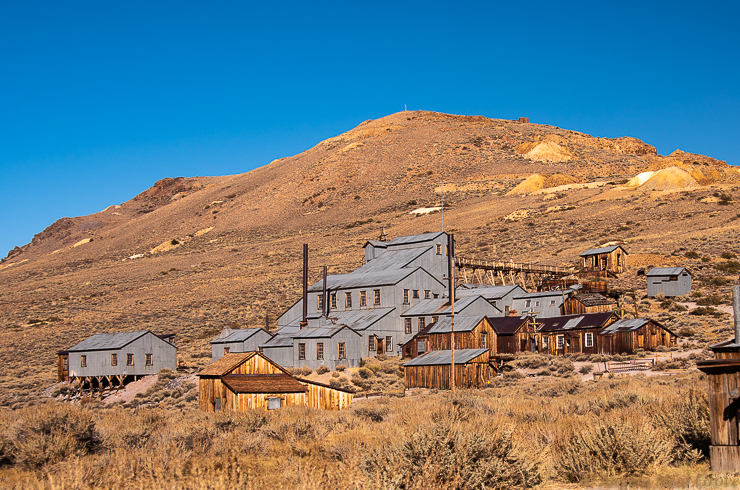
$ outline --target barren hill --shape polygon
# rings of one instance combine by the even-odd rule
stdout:
[[[317,279],[320,265],[329,265],[332,272],[346,271],[361,265],[363,241],[377,237],[383,226],[391,237],[441,229],[440,213],[410,214],[413,210],[438,206],[444,189],[446,230],[455,232],[461,255],[570,265],[585,248],[609,241],[625,241],[631,254],[652,254],[676,262],[670,253],[684,246],[717,255],[736,246],[740,224],[732,195],[740,189],[740,173],[722,161],[679,151],[661,157],[653,147],[635,138],[606,139],[545,125],[427,112],[402,112],[368,122],[293,157],[280,159],[248,173],[221,177],[165,178],[129,201],[89,216],[61,219],[36,236],[31,243],[12,251],[0,264],[0,356],[5,366],[0,386],[15,387],[24,380],[15,376],[26,371],[34,382],[49,383],[53,378],[55,352],[95,332],[150,328],[156,332],[177,332],[181,358],[187,365],[201,363],[209,351],[207,342],[223,325],[264,325],[266,315],[271,322],[300,296],[300,243],[310,243],[312,274]],[[663,176],[646,187],[632,178],[643,172],[656,172],[652,178]]]

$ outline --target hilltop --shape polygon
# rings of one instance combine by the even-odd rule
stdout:
[[[0,357],[6,366],[0,386],[15,388],[25,383],[52,383],[55,352],[93,333],[148,328],[158,333],[177,332],[182,362],[194,366],[206,362],[210,355],[207,341],[224,326],[258,326],[270,323],[300,296],[301,243],[310,243],[312,279],[317,279],[320,265],[328,265],[333,273],[352,270],[362,263],[362,244],[385,228],[391,237],[441,229],[440,212],[412,213],[423,208],[436,208],[444,191],[446,230],[456,234],[460,256],[571,265],[585,248],[613,241],[626,243],[633,266],[686,264],[682,250],[696,250],[713,260],[736,248],[740,223],[734,201],[740,186],[740,173],[723,161],[678,150],[662,157],[654,147],[635,138],[601,138],[551,126],[480,117],[412,111],[365,122],[302,153],[243,174],[219,177],[165,178],[131,200],[86,217],[61,218],[22,247],[14,249],[0,264]]]

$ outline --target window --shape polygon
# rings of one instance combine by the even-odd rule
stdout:
[[[272,410],[279,409],[281,408],[282,401],[281,398],[275,397],[270,397],[272,398],[268,398],[268,410]]]
[[[386,351],[388,352],[392,352],[393,350],[392,336],[386,336],[385,341],[386,339]]]
[[[593,333],[586,333],[585,336],[585,347],[593,347]]]
[[[115,354],[111,354],[111,366],[117,366],[117,354],[113,353]]]
[[[556,304],[556,300],[550,300],[550,306],[555,306]]]
[[[345,295],[345,309],[351,309],[352,307],[352,293],[350,292],[346,292]]]
[[[150,353],[146,354],[145,355],[145,365],[148,366],[153,366],[153,361],[152,354]]]
[[[374,305],[379,306],[381,303],[381,291],[380,289],[376,289],[375,291],[374,289]]]
[[[434,299],[438,299],[439,298],[439,294],[435,293],[434,292],[433,297]]]
[[[299,343],[298,346],[298,356],[299,360],[305,360],[305,343]]]
[[[330,296],[330,307],[333,311],[334,310],[337,308],[337,294],[335,293],[331,293]]]
[[[215,404],[214,409],[216,412],[221,411],[221,398],[215,398]]]
[[[338,358],[341,360],[346,359],[346,352],[345,343],[343,342],[339,342],[338,345]]]
[[[539,301],[535,301],[535,307],[539,307],[540,306],[540,302]]]
[[[366,307],[367,305],[367,295],[366,291],[360,291],[360,307]]]
[[[375,337],[371,335],[368,340],[368,349],[371,353],[372,352],[376,350],[376,341]]]
[[[435,323],[439,321],[439,317],[437,316],[433,316],[432,319],[432,323]]]
[[[531,307],[531,300],[526,300],[525,303],[525,308],[527,308]]]
[[[492,304],[495,308],[497,305],[497,301],[492,301]]]
[[[419,299],[420,295],[419,294],[419,290],[413,290],[412,298],[413,297],[415,299]]]
[[[441,255],[442,253],[442,245],[440,244],[436,244],[436,253],[437,255]]]
[[[229,354],[230,352],[230,347],[224,347],[224,354]]]
[[[81,355],[80,360],[80,366],[83,367],[87,367],[87,356],[85,355]]]
[[[429,290],[425,290],[424,294],[424,298],[426,299],[430,299],[431,297],[431,291]]]
[[[134,366],[134,354],[131,353],[127,353],[126,356],[126,362],[127,366]]]
[[[412,332],[412,319],[410,318],[405,318],[404,320],[404,324],[405,334],[411,334]]]
[[[487,349],[487,334],[486,332],[482,332],[481,335],[481,348]]]
[[[418,348],[418,354],[420,355],[425,352],[425,343],[426,345],[425,339],[421,339],[419,340],[417,346],[418,344],[417,350]]]
[[[317,355],[317,360],[323,360],[324,358],[324,344],[322,343],[317,343],[317,352],[316,357]]]
[[[510,307],[509,306],[505,306],[504,310],[504,314],[505,316],[509,316]]]
[[[544,349],[548,348],[549,344],[549,337],[545,336],[543,336],[542,339],[542,343],[543,349]]]
[[[420,331],[426,326],[425,323],[425,317],[419,317],[418,320],[418,330]]]
[[[403,304],[408,304],[410,303],[410,299],[409,296],[410,290],[408,289],[404,289],[403,292]]]
[[[319,311],[323,311],[324,305],[324,299],[322,294],[318,294],[320,295],[317,295],[317,308]]]
[[[557,335],[556,338],[556,348],[558,349],[562,349],[564,346],[564,335]]]
[[[68,357],[64,357],[63,360],[63,369],[64,371],[68,371],[69,369],[69,361]],[[667,333],[666,334],[667,336]]]

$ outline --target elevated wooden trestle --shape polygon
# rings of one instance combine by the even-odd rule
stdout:
[[[565,277],[573,275],[577,272],[574,267],[570,268],[528,263],[527,264],[501,261],[493,261],[460,257],[455,257],[455,264],[466,283],[471,279],[480,284],[486,284],[497,285],[497,278],[502,285],[507,285],[507,277],[511,285],[521,284],[526,290],[528,278],[533,288],[536,286],[535,277],[539,278],[543,276],[556,277]],[[467,275],[470,270],[470,276]]]

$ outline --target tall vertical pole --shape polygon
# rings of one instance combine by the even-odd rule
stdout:
[[[303,294],[302,319],[301,328],[307,327],[308,304],[307,306],[308,300],[308,244],[303,244],[303,275],[302,280]]]
[[[444,232],[444,182],[442,182],[441,185],[441,231]]]
[[[323,278],[322,299],[323,304],[322,313],[324,317],[328,316],[328,309],[327,286],[327,266],[323,266]]]
[[[451,315],[451,390],[454,395],[455,392],[455,331],[454,327],[455,323],[455,312],[454,308],[455,304],[455,280],[454,241],[454,237],[451,233],[448,237],[448,259],[449,269],[448,274],[450,278],[450,293]]]

